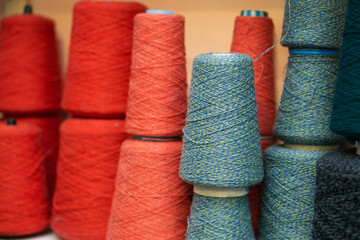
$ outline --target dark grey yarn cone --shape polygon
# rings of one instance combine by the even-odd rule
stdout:
[[[317,163],[317,172],[316,189],[314,218],[313,227],[313,240],[360,240],[360,156],[356,155],[356,149],[348,149],[329,153],[323,156]]]

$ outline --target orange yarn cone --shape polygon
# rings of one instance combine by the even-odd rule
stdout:
[[[158,240],[173,239],[181,240],[185,239],[185,234],[187,226],[187,218],[190,214],[190,210],[192,191],[192,186],[182,181],[179,176],[179,169],[182,146],[182,141],[166,142],[159,142],[143,141],[128,139],[123,144],[121,151],[116,182],[116,190],[114,195],[110,220],[106,240],[131,239],[154,239]]]
[[[61,86],[60,70],[57,51],[54,22],[48,18],[32,15],[17,15],[3,18],[1,22],[0,41],[0,112],[21,114],[46,113],[58,112],[60,108]]]
[[[62,103],[62,108],[75,116],[96,117],[111,117],[117,118],[125,116],[126,104],[128,93],[128,86],[130,71],[133,30],[133,20],[136,14],[146,11],[146,7],[138,3],[130,2],[102,1],[80,1],[75,4],[68,65]]]
[[[8,125],[4,122],[0,122],[0,190],[1,194],[0,201],[0,236],[12,237],[29,235],[43,231],[48,227],[50,214],[49,204],[44,163],[44,155],[41,143],[41,130],[35,126],[23,123],[19,123],[15,125]]]
[[[52,227],[55,232],[61,237],[65,239],[78,240],[100,240],[105,238],[110,211],[120,150],[121,145],[127,136],[125,132],[124,124],[124,120],[110,119],[112,120],[96,119],[68,119],[61,125],[60,132],[60,145],[57,175],[56,190],[53,198]]]

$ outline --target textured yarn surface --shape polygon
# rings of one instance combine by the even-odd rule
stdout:
[[[50,214],[48,194],[46,184],[46,179],[43,149],[41,145],[41,132],[39,128],[35,126],[22,123],[15,125],[8,126],[4,122],[0,122],[0,190],[1,194],[0,201],[0,236],[22,236],[37,233],[44,230],[48,227]]]
[[[185,121],[187,105],[187,89],[185,59],[184,32],[184,17],[179,15],[153,14],[138,14],[135,19],[134,27],[133,52],[129,92],[129,98],[126,115],[126,132],[133,135],[166,137],[173,136],[181,136]]]
[[[42,139],[42,145],[44,150],[45,160],[45,165],[47,176],[47,181],[49,189],[49,195],[52,196],[54,191],[55,186],[56,174],[56,168],[58,155],[59,139],[59,128],[61,120],[59,116],[47,116],[49,115],[41,116],[30,116],[24,117],[26,116],[5,115],[5,118],[15,118],[17,122],[21,123],[25,123],[32,124],[40,128],[42,133],[41,135]]]
[[[337,74],[337,70],[339,59],[339,55],[313,54],[290,54],[281,99],[276,121],[274,127],[275,136],[287,143],[311,145],[326,145],[339,143],[343,138],[330,130],[330,122],[335,85]]]
[[[66,111],[76,116],[97,117],[123,117],[126,109],[126,104],[128,93],[128,84],[130,73],[131,54],[133,31],[133,18],[137,13],[144,12],[146,8],[142,5],[137,3],[133,3],[109,1],[81,1],[75,4],[68,64],[62,106]]]
[[[342,41],[342,36],[345,23],[345,13],[347,0],[286,0],[281,43],[284,46],[292,48],[317,48],[340,49]]]
[[[336,240],[340,239],[355,240],[360,239],[360,210],[359,206],[360,200],[360,156],[356,155],[356,149],[347,149],[338,151],[324,155],[318,162],[317,167],[316,194],[315,199],[315,211],[314,216],[313,239],[317,240],[323,239]]]
[[[271,136],[273,133],[273,126],[276,115],[274,89],[274,77],[273,52],[269,51],[256,61],[258,57],[273,45],[273,32],[274,26],[271,18],[263,17],[256,17],[238,16],[235,21],[235,24],[231,49],[231,52],[245,53],[251,56],[254,61],[255,90],[258,109],[258,115],[260,135],[265,136]]]
[[[344,33],[343,45],[341,53],[339,71],[335,90],[333,111],[332,113],[330,126],[333,131],[346,137],[349,141],[354,142],[355,140],[360,141],[360,81],[360,5],[360,1],[354,0],[349,0],[346,16],[346,23]]]
[[[54,21],[40,16],[30,15],[16,15],[4,18],[1,20],[0,43],[0,111],[8,113],[45,113],[58,111],[60,107],[61,87],[60,70],[58,58],[54,26]]]
[[[125,128],[125,124],[123,120],[81,119],[68,119],[61,125],[60,134],[60,145],[56,187],[53,202],[53,208],[51,224],[54,231],[61,237],[65,239],[78,240],[103,240],[106,234],[112,199],[121,144],[126,139]]]
[[[170,142],[157,142],[143,141],[127,139],[122,146],[116,182],[116,189],[113,201],[111,214],[107,236],[107,240],[130,239],[136,239],[140,240],[149,239],[164,240],[171,239],[178,240],[185,239],[185,235],[190,208],[192,193],[192,186],[186,183],[179,178],[179,168],[182,145],[182,141]]]
[[[255,185],[251,186],[250,187],[249,194],[248,194],[250,209],[251,215],[251,219],[254,231],[256,234],[260,215],[260,206],[261,200],[262,186],[262,182],[259,183]],[[275,139],[261,139],[261,147],[262,155],[263,155],[265,150],[276,143]]]
[[[316,172],[316,166],[317,160],[327,152],[325,151],[306,151],[289,149],[279,146],[274,146],[269,148],[265,151],[264,162],[265,174],[263,188],[261,210],[261,215],[258,230],[258,240],[270,239],[269,240],[277,239],[300,240],[311,239],[311,233],[314,207]]]
[[[236,53],[230,54],[210,53],[197,56],[194,60],[188,110],[184,132],[184,141],[180,169],[180,175],[182,179],[193,184],[221,187],[245,187],[256,184],[262,180],[263,174],[255,95],[253,66],[251,56]]]
[[[194,194],[193,201],[191,208],[191,212],[188,229],[186,235],[186,240],[215,240],[226,239],[233,240],[242,239],[253,240],[255,239],[251,223],[249,205],[247,196],[238,197],[222,198],[211,197]]]

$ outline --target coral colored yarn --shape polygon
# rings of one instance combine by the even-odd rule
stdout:
[[[257,100],[260,135],[265,136],[270,136],[274,134],[272,130],[276,117],[276,112],[274,92],[274,79],[273,56],[273,52],[269,51],[256,61],[255,60],[265,51],[273,45],[273,23],[271,18],[263,17],[258,17],[238,16],[235,21],[235,24],[231,49],[231,52],[236,52],[248,54],[253,58],[254,62],[255,84],[256,100]]]
[[[41,137],[42,135],[42,142],[44,150],[45,158],[45,166],[47,175],[47,179],[49,190],[49,195],[52,196],[54,191],[55,186],[56,172],[56,168],[58,155],[59,135],[59,128],[61,120],[60,116],[47,116],[49,115],[41,116],[19,116],[13,115],[11,116],[5,115],[6,118],[15,118],[18,123],[25,123],[32,124],[40,128],[42,132]]]
[[[51,20],[43,17],[31,15],[19,15],[3,18],[1,22],[0,41],[0,111],[7,113],[32,113],[55,112],[60,109],[61,83],[60,72],[55,35],[54,24]]]
[[[169,137],[182,135],[182,129],[185,124],[187,105],[187,90],[185,58],[184,33],[184,17],[179,15],[155,14],[140,14],[135,17],[133,52],[131,71],[128,106],[126,114],[126,132],[133,135],[148,136]]]
[[[182,146],[182,141],[170,142],[157,142],[143,141],[127,139],[122,146],[116,182],[116,188],[113,201],[107,236],[106,240],[131,239],[136,239],[140,240],[149,239],[159,240],[171,239],[184,240],[187,226],[187,218],[190,214],[190,210],[192,191],[192,186],[182,181],[179,176],[179,169]]]
[[[66,111],[76,116],[97,117],[124,117],[128,92],[128,84],[130,72],[133,26],[133,19],[136,14],[145,11],[146,7],[138,3],[103,1],[82,1],[75,4],[68,66],[67,71],[62,106]]]
[[[261,200],[262,186],[262,182],[257,184],[250,187],[250,190],[248,195],[250,208],[252,225],[255,233],[256,234],[260,217],[260,206]],[[264,151],[269,147],[275,144],[275,139],[262,139],[261,141],[261,145],[262,155],[264,155]]]
[[[105,238],[109,218],[117,167],[119,159],[120,147],[122,143],[127,136],[124,127],[124,120],[82,119],[68,119],[61,125],[60,132],[60,146],[58,163],[56,188],[53,200],[53,211],[51,223],[54,231],[61,237],[65,239],[76,240],[101,240]]]
[[[43,149],[41,145],[41,132],[39,128],[35,126],[22,123],[15,125],[7,125],[1,121],[0,126],[0,190],[1,194],[0,201],[0,236],[22,236],[37,233],[43,231],[48,227],[50,214],[48,194],[46,184],[46,177],[44,165],[43,166],[44,158]]]

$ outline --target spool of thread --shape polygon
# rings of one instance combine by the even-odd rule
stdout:
[[[256,95],[256,100],[258,108],[258,115],[260,135],[263,136],[272,136],[273,132],[272,128],[275,121],[276,115],[274,89],[274,76],[273,55],[273,51],[269,51],[257,60],[257,58],[273,45],[273,32],[274,26],[271,18],[267,17],[267,12],[259,11],[242,11],[240,16],[236,17],[232,43],[231,52],[245,53],[251,56],[254,61],[255,91]]]
[[[261,210],[261,215],[257,235],[259,240],[268,239],[311,239],[311,232],[314,209],[315,188],[316,174],[316,164],[319,158],[323,156],[328,151],[309,151],[290,149],[279,146],[274,146],[269,148],[265,151],[264,162],[265,174],[263,188]]]
[[[220,197],[212,197],[200,195],[195,193],[193,199],[191,210],[191,214],[189,220],[189,224],[186,235],[186,240],[194,240],[205,239],[209,240],[226,239],[248,239],[250,240],[255,239],[251,223],[249,205],[247,196],[222,198]]]
[[[359,107],[360,101],[360,97],[359,93],[360,89],[359,73],[360,65],[360,47],[359,43],[360,35],[360,23],[359,19],[360,3],[359,1],[349,0],[347,9],[343,43],[341,52],[338,76],[335,90],[333,110],[332,112],[330,126],[333,131],[346,137],[350,142],[354,143],[355,140],[360,140],[360,112]]]
[[[65,239],[79,240],[84,239],[105,239],[113,194],[120,149],[122,143],[126,137],[124,120],[84,119],[68,119],[61,125],[60,132],[60,146],[58,166],[56,188],[53,200],[53,207],[51,223],[54,231],[61,237]]]
[[[356,154],[356,149],[341,150],[326,154],[318,161],[317,168],[316,191],[314,208],[315,207],[313,230],[313,239],[360,239],[360,213],[359,209],[360,195],[360,156]]]
[[[61,120],[59,116],[54,115],[54,116],[49,115],[39,116],[31,116],[5,115],[6,119],[12,118],[16,118],[17,122],[21,123],[25,123],[34,125],[40,128],[42,133],[41,135],[42,139],[42,145],[44,150],[45,162],[45,166],[50,197],[52,197],[53,193],[55,189],[56,171],[57,160],[58,156],[59,140],[59,128]]]
[[[345,12],[347,0],[306,0],[300,1],[288,0],[286,1],[281,43],[283,46],[293,48],[314,48],[337,49],[341,49],[342,38],[345,21]]]
[[[50,214],[48,194],[46,186],[46,177],[44,165],[43,166],[44,158],[43,149],[41,145],[41,132],[39,128],[35,126],[22,123],[17,123],[14,119],[10,119],[6,122],[0,122],[0,190],[1,194],[0,203],[0,236],[5,237],[12,237],[29,235],[43,231],[48,227]]]
[[[259,183],[255,185],[251,186],[250,187],[250,188],[248,196],[250,209],[252,225],[254,230],[255,235],[257,232],[258,224],[260,217],[261,194],[262,192],[262,182]],[[276,142],[274,138],[269,138],[267,139],[261,139],[261,147],[262,155],[264,155],[264,151],[271,146],[275,144],[275,142]]]
[[[57,112],[60,107],[61,87],[60,70],[57,51],[54,22],[48,18],[26,14],[24,15],[17,15],[3,18],[1,22],[0,41],[0,106],[0,111],[7,113],[46,113]]]
[[[107,240],[124,239],[184,239],[190,207],[192,194],[192,186],[182,181],[179,177],[178,171],[179,167],[182,145],[182,141],[162,142],[141,141],[132,139],[127,139],[122,146],[116,182],[116,189],[113,201],[111,214],[107,236]]]
[[[249,55],[234,53],[210,53],[197,56],[194,60],[188,110],[184,132],[184,142],[181,160],[180,171],[181,178],[194,185],[203,185],[211,187],[245,187],[256,184],[262,180],[263,174],[257,116],[254,83],[253,61]]]
[[[126,129],[128,134],[143,136],[153,136],[162,137],[181,136],[185,122],[187,103],[187,90],[185,58],[184,33],[184,17],[180,15],[175,15],[170,11],[158,11],[154,13],[148,10],[146,14],[139,14],[135,17],[134,30],[133,56],[132,60],[129,93],[129,98],[126,115]]]
[[[290,50],[290,54],[279,108],[276,121],[274,127],[274,132],[277,137],[283,141],[290,144],[317,145],[328,145],[340,143],[344,139],[330,130],[330,118],[332,110],[332,104],[337,74],[337,69],[339,60],[338,51],[320,50]]]
[[[97,117],[124,117],[126,108],[126,104],[128,93],[128,84],[130,73],[131,54],[133,30],[133,18],[138,13],[144,12],[146,8],[142,4],[131,2],[99,1],[82,1],[75,4],[68,66],[67,71],[62,106],[66,111],[76,116]]]

